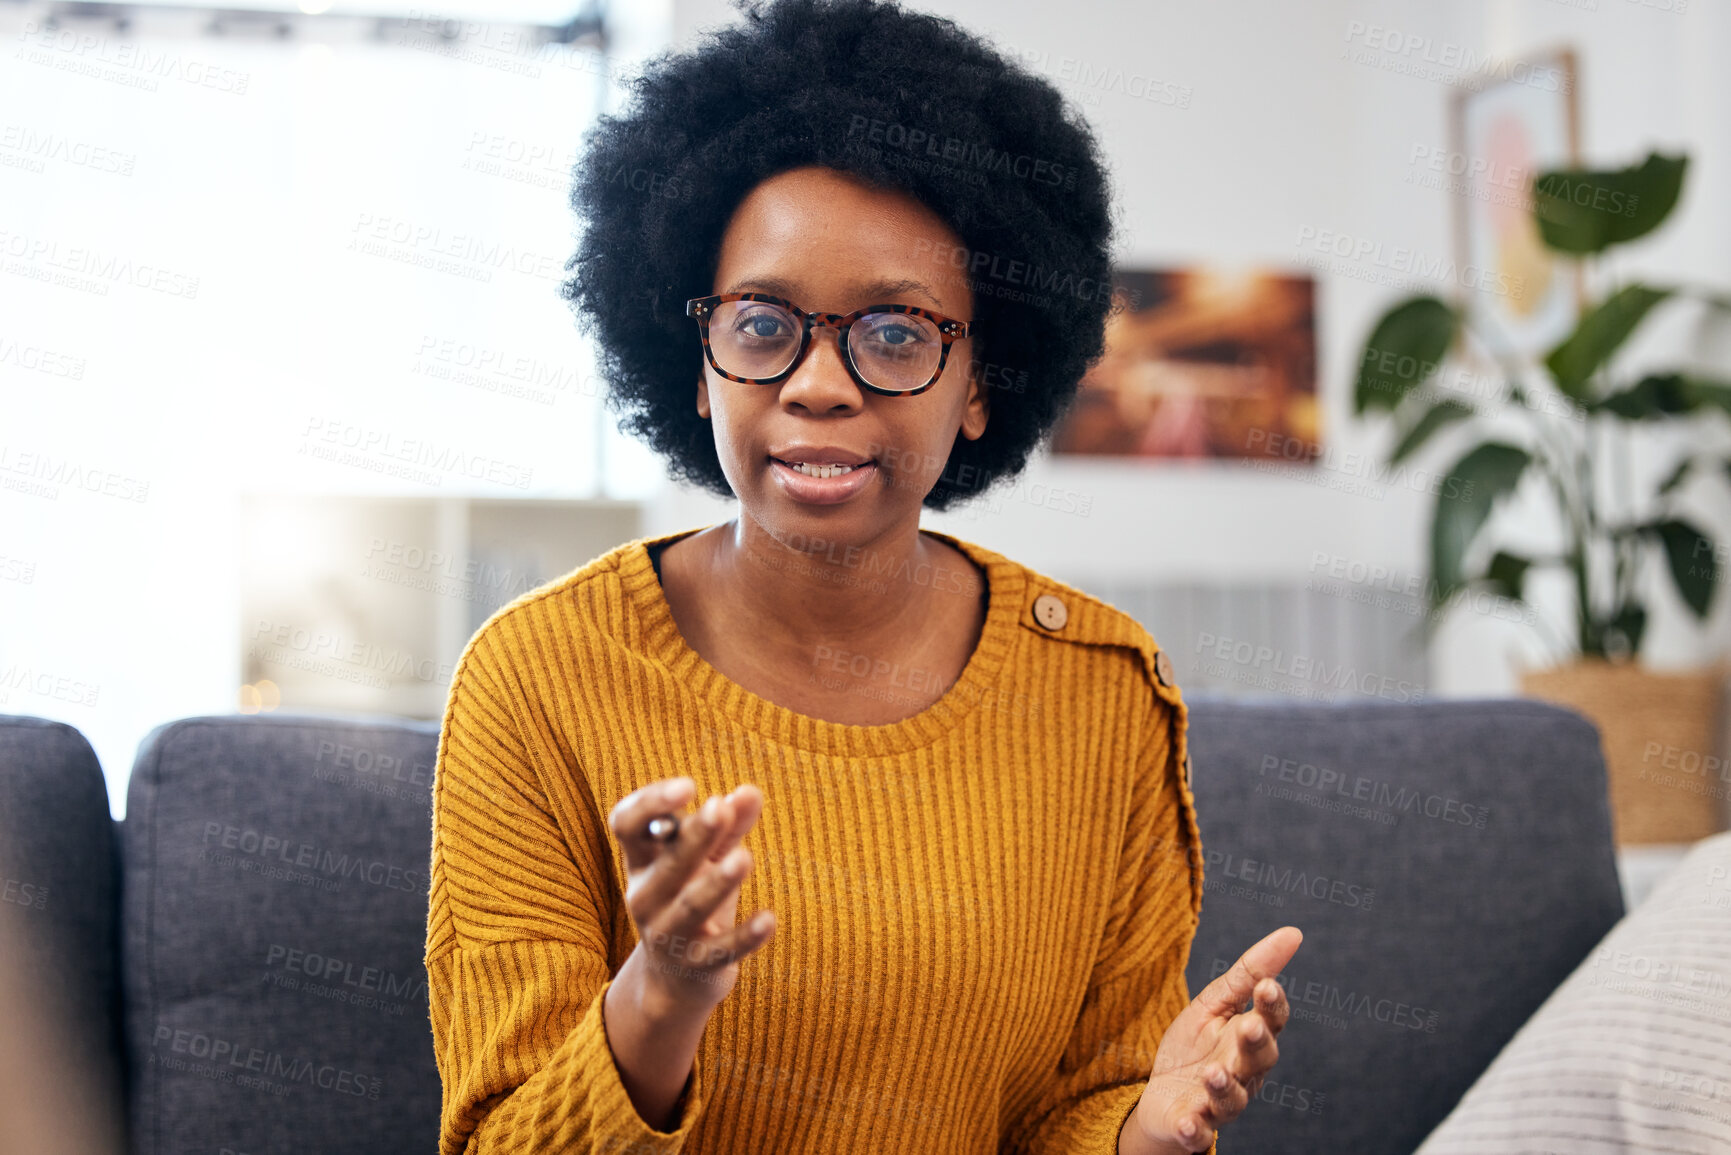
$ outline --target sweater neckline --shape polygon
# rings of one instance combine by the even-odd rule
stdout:
[[[928,745],[947,734],[978,707],[992,687],[1017,636],[1017,621],[1027,582],[1019,566],[995,551],[935,530],[920,530],[955,547],[984,569],[989,592],[986,619],[979,638],[961,674],[938,700],[912,716],[888,724],[860,725],[814,718],[773,702],[734,682],[695,651],[679,631],[648,550],[714,527],[702,526],[632,541],[622,548],[618,572],[626,593],[645,631],[646,649],[667,668],[672,680],[740,726],[787,745],[838,755],[892,755]]]

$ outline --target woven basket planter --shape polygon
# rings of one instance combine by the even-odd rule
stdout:
[[[1553,669],[1522,671],[1520,681],[1523,695],[1575,708],[1598,725],[1606,760],[1613,827],[1618,845],[1690,843],[1725,829],[1726,799],[1731,796],[1731,759],[1727,759],[1722,727],[1722,700],[1727,670],[1723,664],[1682,672],[1655,672],[1636,663],[1612,663],[1599,659],[1587,659]]]

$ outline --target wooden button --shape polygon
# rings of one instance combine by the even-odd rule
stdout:
[[[1171,686],[1173,679],[1172,663],[1164,649],[1158,651],[1155,660],[1155,671],[1158,678],[1163,685]]]
[[[1061,599],[1049,594],[1037,598],[1033,606],[1034,619],[1042,626],[1050,630],[1058,630],[1067,623],[1067,609]]]

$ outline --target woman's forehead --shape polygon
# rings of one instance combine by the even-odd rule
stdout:
[[[839,294],[851,297],[920,296],[939,309],[964,309],[971,298],[964,271],[967,262],[950,259],[961,243],[941,217],[906,192],[872,186],[835,170],[810,167],[784,172],[757,185],[739,205],[723,237],[716,275],[716,292],[755,290],[781,295],[809,308],[838,309],[841,303],[827,299]]]

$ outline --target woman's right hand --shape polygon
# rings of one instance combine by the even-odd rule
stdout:
[[[706,1014],[729,994],[737,981],[739,960],[754,952],[774,935],[774,915],[768,911],[757,912],[766,925],[759,929],[755,920],[735,924],[741,885],[753,866],[750,851],[739,844],[762,813],[763,795],[756,786],[745,783],[726,796],[712,796],[693,814],[680,813],[695,795],[695,782],[686,776],[652,782],[621,799],[609,814],[609,826],[621,844],[627,865],[626,905],[638,933],[644,983],[663,1005]],[[649,835],[650,820],[668,814],[679,814],[677,834],[663,842]]]

